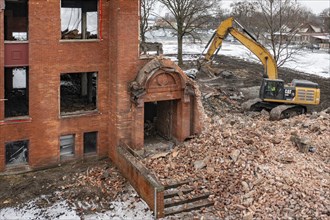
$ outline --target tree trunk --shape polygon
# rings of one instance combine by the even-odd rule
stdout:
[[[145,38],[145,34],[144,27],[140,25],[140,41],[143,43],[145,43],[146,39]]]
[[[144,18],[142,16],[144,15],[139,15],[141,16],[140,19],[140,41],[144,43],[146,39],[145,38],[145,27]]]
[[[183,42],[183,37],[178,31],[177,41],[178,39],[178,55],[177,53],[178,64],[181,68],[183,64],[183,50],[182,46]]]

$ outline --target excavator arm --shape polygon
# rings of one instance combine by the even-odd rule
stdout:
[[[217,29],[217,30],[207,45],[209,48],[205,56],[205,61],[210,61],[213,55],[218,52],[221,47],[224,40],[229,33],[236,39],[240,42],[254,54],[259,58],[263,65],[265,70],[265,77],[272,79],[278,79],[277,66],[275,61],[273,57],[267,49],[256,41],[251,34],[249,34],[232,16],[222,22]],[[236,23],[243,29],[244,33],[241,32],[234,27],[233,26],[234,21]]]

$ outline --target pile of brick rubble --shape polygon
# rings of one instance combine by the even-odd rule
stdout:
[[[204,132],[197,137],[175,147],[172,152],[163,157],[149,157],[143,161],[148,168],[154,172],[157,177],[164,185],[174,182],[187,180],[191,179],[190,187],[194,188],[197,193],[209,191],[212,195],[208,198],[214,201],[214,207],[203,210],[206,216],[213,216],[226,219],[268,219],[278,218],[291,219],[295,218],[302,219],[328,219],[330,215],[330,109],[317,113],[303,115],[279,121],[270,121],[266,112],[260,113],[235,113],[223,111],[216,114],[206,110],[210,116],[205,125]],[[229,106],[224,102],[218,102],[219,105],[225,105],[224,110]]]

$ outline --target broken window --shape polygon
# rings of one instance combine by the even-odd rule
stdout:
[[[98,39],[98,9],[97,11],[98,1],[96,0],[61,0],[61,39]]]
[[[85,154],[92,153],[96,153],[97,151],[97,132],[86,132],[88,133],[84,133],[84,152]]]
[[[60,91],[60,107],[62,115],[68,114],[72,114],[74,112],[87,111],[91,111],[96,109],[96,105],[97,97],[96,99],[97,91],[97,72],[90,72],[88,73],[73,73],[61,74]]]
[[[74,142],[75,136],[73,135],[65,135],[60,137],[60,156],[61,160],[64,159],[69,158],[74,156]]]
[[[29,100],[28,77],[28,67],[20,67],[18,68],[5,68],[5,106],[5,117],[10,117],[27,116],[29,113]]]
[[[28,140],[23,140],[25,141],[20,141],[10,142],[5,144],[6,164],[7,165],[12,165],[27,164],[28,162]]]
[[[28,39],[28,0],[6,0],[5,3],[4,30],[5,40],[14,41],[27,41]]]

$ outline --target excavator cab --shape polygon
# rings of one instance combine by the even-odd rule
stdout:
[[[261,86],[259,95],[261,100],[267,99],[280,100],[284,100],[285,95],[284,82],[283,80],[279,79],[270,79],[264,78]]]
[[[286,85],[283,80],[279,79],[272,79],[264,78],[260,89],[259,98],[264,101],[270,102],[274,102],[299,105],[303,104],[308,105],[315,105],[319,104],[320,100],[320,90],[318,84],[310,81],[304,80],[300,80],[294,79],[291,83]]]

